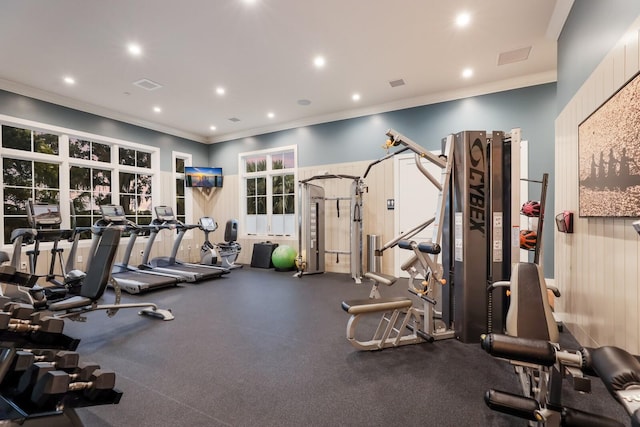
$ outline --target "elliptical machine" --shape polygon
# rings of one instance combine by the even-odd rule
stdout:
[[[200,249],[201,265],[207,265],[220,266],[229,269],[242,268],[241,264],[234,264],[241,250],[241,245],[236,241],[237,237],[238,224],[237,220],[233,219],[228,220],[225,227],[224,243],[213,244],[209,239],[209,233],[217,230],[218,226],[216,221],[210,217],[201,217],[199,220],[199,228],[205,233],[205,239]]]

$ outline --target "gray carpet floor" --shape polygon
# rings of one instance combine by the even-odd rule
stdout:
[[[82,340],[79,349],[83,360],[96,362],[117,373],[117,386],[124,394],[120,404],[79,409],[78,414],[87,426],[436,426],[500,426],[527,425],[524,421],[488,410],[483,401],[484,391],[490,388],[518,392],[517,378],[509,365],[486,354],[478,344],[450,340],[371,352],[357,352],[344,338],[348,315],[339,307],[343,299],[366,298],[369,292],[369,284],[357,285],[346,275],[328,273],[294,278],[291,273],[245,267],[219,279],[204,283],[161,290],[141,295],[124,296],[124,301],[151,301],[174,312],[175,320],[166,322],[137,315],[137,310],[122,310],[109,319],[104,312],[90,313],[85,323],[67,321],[64,333]],[[595,378],[591,395],[577,395],[572,391],[565,393],[565,404],[618,418],[628,425],[624,413],[607,393],[601,383]],[[383,290],[386,296],[405,295],[406,283],[401,282]],[[569,333],[563,333],[563,341],[574,344]],[[109,290],[104,297],[105,303],[114,300]]]

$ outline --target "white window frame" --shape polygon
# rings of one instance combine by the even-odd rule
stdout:
[[[175,182],[179,178],[186,180],[185,174],[176,172],[176,159],[180,159],[184,160],[184,167],[192,166],[192,154],[175,151],[172,151],[172,180],[173,184],[172,189],[172,205],[177,217],[177,205],[176,201],[177,197]],[[186,191],[185,187],[184,197],[185,201],[185,222],[189,224],[193,224],[193,197],[191,191]],[[187,238],[191,236],[191,230],[188,230],[185,236]]]
[[[241,237],[246,238],[277,237],[281,237],[289,239],[293,238],[297,238],[298,229],[295,225],[293,234],[277,235],[272,233],[272,180],[272,176],[293,173],[294,177],[294,182],[298,183],[298,164],[297,145],[290,145],[281,147],[238,153],[238,159],[239,183],[241,191],[239,201],[240,223]],[[247,213],[246,200],[247,196],[246,179],[254,177],[266,177],[267,213],[267,232],[263,234],[260,233],[252,234],[247,233]],[[271,155],[293,150],[294,158],[294,167],[289,169],[272,169]],[[266,171],[254,172],[246,172],[245,158],[263,155],[267,157],[266,167]],[[294,218],[297,218],[298,212],[298,185],[296,185],[294,191]]]
[[[152,205],[157,204],[161,200],[160,189],[160,149],[155,147],[110,137],[75,130],[63,127],[22,119],[0,114],[0,126],[4,125],[57,134],[59,135],[59,156],[2,148],[0,152],[0,160],[4,157],[60,163],[60,208],[62,219],[61,228],[70,228],[70,210],[69,171],[71,166],[93,167],[112,170],[112,203],[118,204],[120,199],[119,182],[119,172],[134,172],[140,174],[147,174],[152,176]],[[111,162],[107,163],[81,159],[70,158],[68,149],[69,137],[73,137],[111,145]],[[120,165],[118,160],[120,147],[151,153],[151,168],[142,168]],[[3,243],[2,250],[11,252],[11,246]],[[0,221],[0,235],[4,234],[4,221]],[[0,189],[4,187],[3,177],[0,173]],[[82,241],[81,246],[88,245],[88,242]],[[49,247],[45,244],[43,249]]]

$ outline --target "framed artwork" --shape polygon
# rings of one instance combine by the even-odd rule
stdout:
[[[640,217],[640,73],[638,73],[579,125],[578,131],[579,201],[579,217]]]

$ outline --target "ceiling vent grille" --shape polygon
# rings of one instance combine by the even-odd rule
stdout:
[[[498,66],[503,65],[527,60],[529,56],[532,46],[522,48],[506,52],[500,53],[498,57]]]
[[[229,118],[228,120],[235,123],[235,122],[239,122],[240,120],[240,119],[236,117],[231,117],[233,118]]]
[[[389,81],[389,83],[392,88],[405,85],[405,81],[402,79],[399,79],[395,80]]]
[[[148,79],[143,78],[143,79],[137,81],[133,83],[136,86],[146,90],[151,91],[158,89],[162,87],[160,84],[155,82]]]

